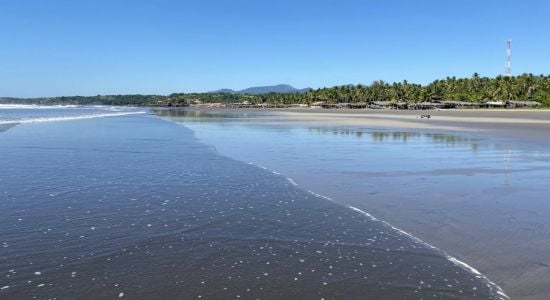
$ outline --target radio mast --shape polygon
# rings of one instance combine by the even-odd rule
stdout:
[[[509,77],[511,77],[512,76],[511,71],[511,48],[512,40],[510,39],[506,41],[507,48],[506,51],[506,56],[505,71],[505,75]]]

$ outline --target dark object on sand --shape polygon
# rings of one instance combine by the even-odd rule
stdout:
[[[425,114],[421,115],[422,120],[423,118],[427,118],[430,119],[431,117],[432,116],[428,114]]]

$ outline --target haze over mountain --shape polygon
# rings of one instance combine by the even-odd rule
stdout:
[[[286,84],[279,84],[272,86],[264,86],[252,87],[241,90],[223,89],[210,92],[213,93],[221,93],[242,94],[256,94],[279,93],[305,93],[312,89],[310,88],[298,89],[290,85]]]

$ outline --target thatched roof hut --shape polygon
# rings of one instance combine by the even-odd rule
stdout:
[[[409,107],[409,103],[405,102],[391,102],[390,105],[391,108],[396,109],[408,109]]]
[[[319,101],[311,103],[310,107],[313,108],[320,108],[328,102],[325,101]]]
[[[512,108],[533,108],[540,107],[542,104],[536,101],[507,101],[506,106]]]
[[[409,105],[409,108],[412,109],[426,110],[431,109],[435,109],[444,108],[445,106],[446,105],[442,103],[426,102],[422,102],[420,103],[414,103]]]
[[[351,103],[349,104],[349,108],[354,109],[362,109],[367,108],[367,103],[363,102],[357,102],[355,103]]]
[[[488,101],[482,104],[488,108],[501,108],[506,106],[506,102],[502,101]]]

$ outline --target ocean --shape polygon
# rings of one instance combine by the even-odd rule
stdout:
[[[357,207],[342,204],[320,192],[302,187],[290,177],[280,174],[272,167],[226,155],[205,139],[199,140],[191,125],[157,113],[138,108],[90,107],[42,107],[0,106],[0,289],[0,299],[260,299],[507,299],[502,290],[483,275],[461,261]],[[227,121],[213,121],[227,132]],[[257,155],[269,158],[269,153]]]

